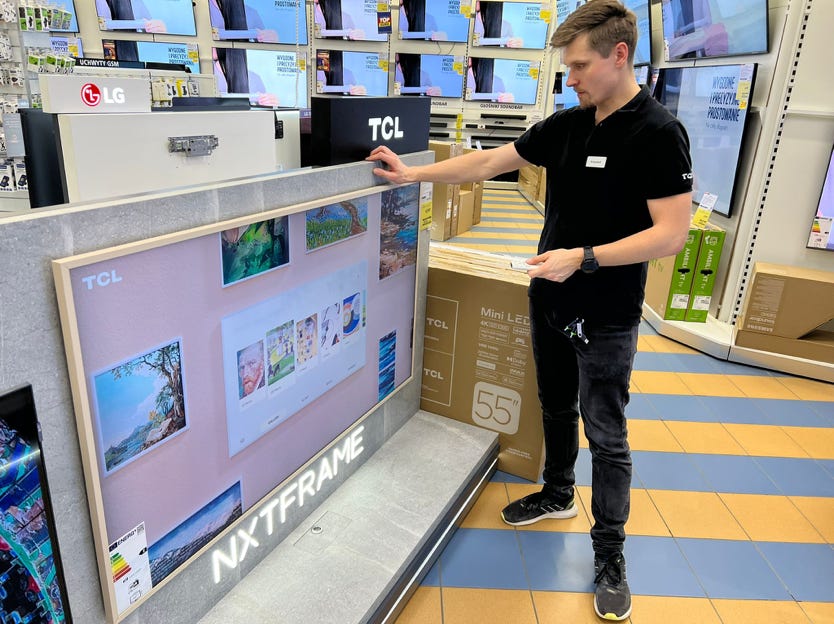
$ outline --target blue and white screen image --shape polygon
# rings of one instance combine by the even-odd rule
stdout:
[[[468,38],[470,21],[468,12],[465,14],[461,12],[461,0],[401,0],[400,17],[399,23],[401,38],[406,39],[417,39],[437,41],[466,42]]]
[[[767,52],[768,44],[768,0],[662,0],[661,5],[664,38],[668,52],[668,60],[742,55]]]
[[[200,70],[196,44],[186,44],[139,41],[137,47],[139,60],[145,62],[152,62],[178,64],[182,64],[189,68],[192,73],[199,73]]]
[[[144,32],[154,34],[197,35],[192,0],[131,0],[127,2],[120,0],[95,0],[95,3],[101,29],[106,30]]]
[[[75,3],[71,0],[67,2],[58,3],[58,7],[70,13],[70,18],[68,24],[62,20],[61,25],[57,23],[54,18],[49,30],[52,32],[79,32],[74,4]]]
[[[651,39],[650,6],[650,0],[623,0],[623,4],[636,15],[638,28],[638,40],[634,56],[634,65],[651,64]],[[557,25],[562,24],[572,12],[587,2],[587,0],[556,0],[556,11]]]
[[[209,0],[210,21],[218,40],[248,40],[253,42],[308,45],[306,4],[301,0],[221,0]]]
[[[387,62],[383,65],[378,53],[345,51],[331,51],[317,50],[317,64],[321,59],[321,55],[326,54],[329,58],[329,70],[325,71],[321,65],[317,65],[317,91],[321,93],[334,93],[354,95],[387,96],[388,92],[388,73],[386,68]]]
[[[396,58],[395,80],[400,86],[400,95],[426,95],[434,97],[451,97],[458,98],[463,96],[463,78],[461,70],[457,69],[455,57],[451,55],[413,54],[399,53]],[[458,66],[462,68],[462,60],[458,59]]]
[[[292,52],[248,49],[246,53],[250,83],[250,93],[255,92],[274,94],[278,100],[275,106],[290,107],[308,107],[308,91],[306,70],[299,69],[296,54]],[[256,81],[260,78],[260,84]]]
[[[539,63],[524,60],[480,58],[472,57],[467,79],[468,99],[506,103],[527,104],[535,104],[538,90]]]
[[[542,18],[542,3],[530,3],[481,1],[475,19],[474,31],[479,37],[478,46],[497,46],[515,48],[542,49],[546,47],[549,23]]]

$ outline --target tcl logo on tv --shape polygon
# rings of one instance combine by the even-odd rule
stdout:
[[[81,98],[84,104],[91,107],[98,106],[102,101],[109,104],[125,104],[125,94],[123,89],[119,87],[114,88],[110,90],[106,87],[100,87],[93,83],[86,83],[81,90]]]

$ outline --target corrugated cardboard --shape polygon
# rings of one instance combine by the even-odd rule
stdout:
[[[693,279],[685,320],[693,322],[706,322],[709,312],[712,296],[725,236],[725,231],[708,223],[704,230],[693,274]]]
[[[473,225],[478,225],[481,221],[481,212],[482,210],[484,183],[474,183],[473,188],[474,197],[473,204]]]
[[[473,224],[474,208],[474,193],[470,190],[460,190],[459,195],[459,206],[456,233],[458,235],[470,230]]]
[[[452,237],[455,233],[452,228],[457,218],[459,195],[459,185],[434,183],[433,187],[432,202],[432,221],[430,233],[431,240],[444,241]]]
[[[693,278],[693,273],[702,237],[702,229],[690,229],[685,246],[677,255],[653,260],[649,262],[645,298],[646,303],[662,318],[669,320],[684,320],[689,301]]]
[[[834,364],[834,332],[816,330],[807,334],[802,338],[789,338],[752,331],[739,330],[736,335],[736,346],[793,356],[815,361]]]
[[[429,270],[421,409],[499,432],[500,444],[499,469],[535,482],[542,469],[544,457],[541,413],[530,339],[527,288],[529,280],[525,274],[509,270],[507,259],[493,260],[486,256],[454,252],[445,254],[433,247]]]

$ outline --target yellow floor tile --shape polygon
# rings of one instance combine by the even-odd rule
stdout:
[[[631,620],[633,624],[722,624],[713,606],[707,598],[694,598],[650,596],[634,595],[632,599],[632,611]]]
[[[628,430],[628,440],[632,451],[651,451],[674,452],[682,452],[683,449],[662,420],[649,420],[629,419],[627,424]]]
[[[640,393],[642,392],[632,376],[630,380],[629,387],[629,393]]]
[[[646,335],[644,342],[652,347],[654,351],[662,353],[675,353],[690,354],[697,353],[699,352],[687,346],[660,335]]]
[[[403,610],[395,622],[395,624],[443,624],[441,603],[440,588],[436,587],[419,586],[408,602]]]
[[[513,232],[479,232],[470,230],[459,234],[458,233],[456,242],[472,238],[483,239],[494,239],[497,241],[501,241],[518,240],[522,241],[526,240],[524,234]]]
[[[825,538],[828,543],[834,544],[834,498],[809,497],[791,496],[789,498],[816,529]]]
[[[714,492],[699,492],[656,490],[648,490],[651,498],[674,537],[747,540],[746,534],[719,497]]]
[[[797,398],[795,393],[788,388],[778,379],[774,377],[742,375],[731,375],[732,383],[740,389],[747,396],[752,398],[773,399],[783,399],[794,400]]]
[[[442,592],[443,618],[444,624],[506,624],[511,622],[515,624],[537,624],[530,591],[524,590],[513,590],[454,588],[443,587]]]
[[[829,428],[805,427],[793,427],[783,426],[782,429],[794,441],[811,457],[817,459],[834,459],[834,429]]]
[[[465,528],[492,529],[511,529],[512,527],[501,521],[500,510],[508,504],[509,500],[505,484],[501,482],[488,482],[472,508],[462,522],[461,526]]]
[[[734,397],[745,397],[746,395],[732,382],[733,376],[720,374],[698,373],[677,373],[685,385],[690,389],[690,393],[694,395],[705,396]]]
[[[748,454],[756,456],[808,458],[808,454],[779,426],[767,425],[754,425],[727,423],[723,425]]]
[[[819,381],[796,377],[777,377],[778,380],[798,396],[801,400],[816,401],[829,401],[834,402],[834,384]]]
[[[582,533],[590,532],[590,524],[586,509],[590,511],[590,506],[585,507],[580,499],[576,499],[578,514],[575,518],[567,519],[553,519],[543,520],[527,526],[514,527],[518,530],[527,531],[531,530],[538,531]],[[541,485],[532,485],[508,483],[507,488],[510,500],[514,501],[527,495],[541,490]]]
[[[766,541],[816,543],[825,543],[825,539],[788,497],[773,495],[757,495],[720,493],[718,494],[750,538],[755,541]]]
[[[655,350],[650,340],[648,340],[654,336],[643,335],[639,335],[637,348],[638,352],[654,352]]]
[[[636,383],[642,393],[658,394],[691,395],[692,392],[677,374],[672,372],[633,370],[631,377],[632,381]]]
[[[798,604],[806,614],[813,624],[834,624],[834,603],[822,603],[802,602]]]
[[[631,492],[631,503],[629,519],[626,525],[626,535],[632,535],[658,536],[667,537],[671,535],[669,530],[646,489],[633,488]]]
[[[805,616],[800,606],[796,602],[788,601],[753,600],[738,600],[712,599],[713,605],[718,612],[724,624],[804,624]]]
[[[589,593],[552,592],[534,591],[532,593],[539,624],[600,624],[601,620],[595,614],[593,603],[593,595]],[[507,624],[514,624],[516,620],[507,620]],[[628,619],[623,621],[627,623],[632,621]],[[476,620],[470,622],[475,624]]]
[[[666,425],[683,448],[688,453],[702,453],[744,455],[744,450],[721,423],[711,423],[666,421]]]

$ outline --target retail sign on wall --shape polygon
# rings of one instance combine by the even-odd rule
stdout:
[[[39,80],[42,95],[44,112],[53,113],[126,113],[151,112],[150,87],[148,79],[130,78],[109,78],[79,75],[78,76],[41,74]]]

